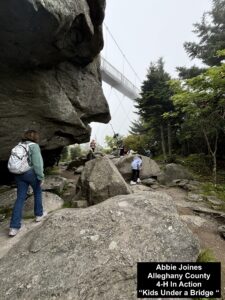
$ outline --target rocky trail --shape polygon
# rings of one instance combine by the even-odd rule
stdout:
[[[225,299],[225,240],[218,234],[218,227],[224,223],[224,219],[220,218],[217,218],[216,214],[212,214],[205,204],[202,202],[192,202],[187,199],[187,191],[184,190],[178,187],[168,187],[160,186],[154,190],[166,193],[172,198],[176,205],[179,214],[183,222],[185,222],[191,230],[199,239],[202,250],[207,249],[212,250],[217,261],[221,262],[222,270],[222,299]],[[9,250],[29,232],[38,227],[43,223],[35,223],[33,219],[25,219],[21,230],[16,237],[10,238],[7,236],[8,232],[8,220],[5,220],[0,223],[0,258],[6,255]],[[133,194],[153,190],[141,184],[132,187]],[[68,171],[62,170],[62,176],[77,181],[78,176]]]
[[[225,299],[225,241],[218,233],[218,226],[225,224],[225,217],[223,220],[209,213],[206,213],[207,210],[201,212],[199,207],[204,207],[204,203],[200,205],[193,202],[187,201],[187,192],[179,188],[165,188],[167,187],[159,189],[170,195],[176,204],[177,209],[181,218],[188,226],[191,230],[198,238],[200,243],[201,249],[211,249],[217,261],[221,262],[222,274],[221,290],[222,294],[222,299]]]

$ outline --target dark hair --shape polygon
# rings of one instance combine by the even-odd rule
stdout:
[[[28,140],[32,141],[36,143],[38,143],[39,139],[39,133],[37,131],[33,130],[27,130],[24,134],[22,140]]]

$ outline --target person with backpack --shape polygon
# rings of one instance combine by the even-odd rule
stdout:
[[[24,203],[26,199],[27,193],[29,186],[31,186],[33,190],[34,196],[34,213],[36,222],[41,221],[46,214],[43,212],[42,199],[42,188],[41,188],[44,178],[43,165],[43,161],[39,145],[38,146],[39,137],[39,133],[34,130],[29,130],[25,132],[25,133],[21,142],[17,146],[12,149],[11,155],[8,162],[8,167],[9,171],[15,174],[15,178],[17,186],[17,198],[13,210],[11,218],[10,225],[9,236],[13,237],[17,234],[21,227],[21,222]]]
[[[134,185],[141,182],[140,177],[140,170],[142,166],[142,159],[140,155],[135,155],[132,162],[131,163],[132,173],[132,177],[130,183],[132,185]]]

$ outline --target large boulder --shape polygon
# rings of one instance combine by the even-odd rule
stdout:
[[[108,106],[102,90],[100,70],[100,62],[98,56],[103,46],[102,25],[104,16],[105,0],[60,0],[56,1],[50,0],[1,0],[0,5],[0,80],[1,84],[0,103],[0,111],[1,115],[0,124],[0,156],[2,161],[7,160],[11,148],[19,141],[24,130],[35,129],[41,132],[41,145],[43,150],[48,151],[56,150],[66,145],[88,141],[90,137],[90,128],[88,124],[92,121],[107,123],[110,118]]]
[[[64,201],[58,195],[48,192],[42,192],[42,194],[43,210],[48,213],[59,209],[63,207]],[[33,217],[34,215],[34,196],[30,196],[25,202],[23,215],[26,217]]]
[[[142,167],[140,173],[140,178],[143,179],[151,177],[157,177],[160,173],[160,169],[156,162],[150,158],[145,156],[141,156],[142,160]],[[115,164],[119,171],[126,180],[130,180],[132,171],[131,170],[131,163],[134,157],[134,155],[128,156],[130,155],[128,155],[113,161],[115,161]]]
[[[117,195],[123,195],[131,193],[131,191],[129,187],[115,166],[110,160],[109,158],[105,157],[99,157],[86,163],[84,168],[81,174],[79,181],[77,185],[77,199],[82,198],[86,199],[90,204],[95,204]]]
[[[192,180],[193,178],[192,174],[185,168],[182,165],[178,164],[172,163],[166,165],[164,170],[157,178],[160,183],[166,185],[176,185],[175,180],[179,179],[183,179]]]
[[[50,191],[59,195],[62,193],[65,187],[68,183],[68,180],[65,178],[61,176],[57,175],[49,175],[45,177],[44,182],[42,188],[43,191]]]
[[[80,157],[82,158],[77,158],[74,160],[69,162],[68,167],[67,165],[67,170],[74,170],[74,169],[84,165],[87,161],[87,158],[85,157]]]
[[[164,193],[148,192],[146,193],[117,196],[107,200],[98,205],[83,209],[65,209],[54,213],[39,227],[26,234],[0,261],[1,266],[0,271],[0,299],[9,300],[13,299],[34,300],[61,299],[122,300],[126,299],[137,300],[136,294],[137,262],[195,262],[199,252],[199,243],[186,225],[180,220],[171,198]]]
[[[17,189],[15,188],[6,187],[4,191],[4,189],[0,190],[0,211],[3,211],[8,209],[12,209],[14,205],[15,201],[17,197]]]

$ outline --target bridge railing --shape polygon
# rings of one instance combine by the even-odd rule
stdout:
[[[112,75],[115,79],[115,80],[120,82],[120,84],[124,86],[128,89],[132,91],[136,94],[137,98],[140,92],[138,88],[130,81],[120,72],[111,64],[103,57],[101,55],[101,70],[107,73],[112,77]]]

